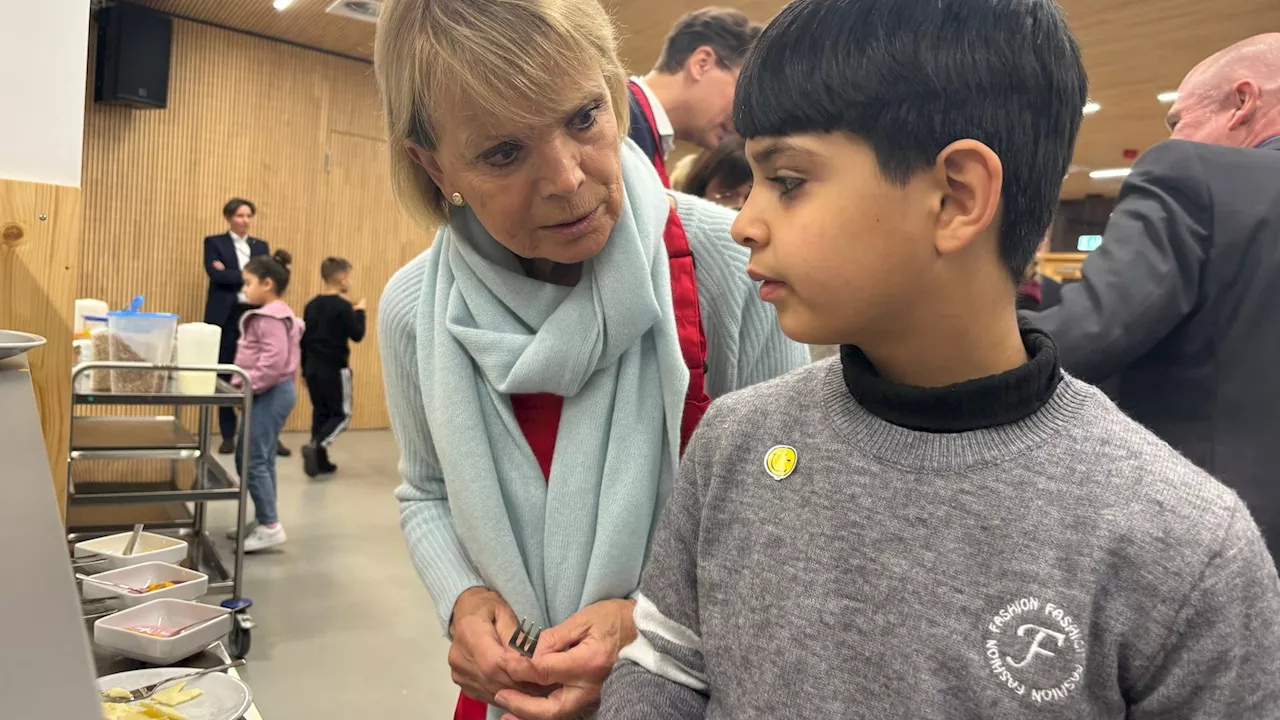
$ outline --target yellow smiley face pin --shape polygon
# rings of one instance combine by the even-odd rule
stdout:
[[[785,479],[793,473],[797,464],[797,452],[794,447],[779,445],[770,449],[765,458],[765,466],[768,473],[776,480],[780,481]]]

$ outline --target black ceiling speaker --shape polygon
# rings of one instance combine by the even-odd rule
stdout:
[[[137,107],[164,108],[167,103],[172,35],[172,21],[170,17],[141,6],[123,2],[101,10],[97,15],[98,30],[95,83],[95,101],[122,104]]]

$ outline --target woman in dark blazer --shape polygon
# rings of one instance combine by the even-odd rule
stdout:
[[[251,257],[270,254],[268,242],[249,236],[249,229],[256,214],[256,207],[250,200],[233,197],[224,207],[224,215],[230,227],[226,233],[205,237],[203,266],[209,278],[204,322],[222,327],[219,363],[234,363],[239,335],[239,324],[241,316],[252,307],[242,293],[242,269]],[[219,451],[222,455],[234,452],[236,421],[234,410],[228,407],[219,408],[219,427],[223,439]],[[280,446],[280,455],[289,455],[291,451]]]

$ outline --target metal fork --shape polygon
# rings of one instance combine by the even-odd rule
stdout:
[[[98,585],[112,587],[126,591],[130,594],[145,594],[146,590],[144,589],[103,580],[80,573],[76,573],[75,577],[82,582],[87,582]]]
[[[526,657],[533,658],[543,628],[536,625],[530,620],[526,618],[521,623],[512,636],[509,642],[509,647],[516,650]]]
[[[73,569],[77,569],[92,565],[105,563],[109,560],[107,557],[99,555],[93,555],[76,558],[72,558],[71,565]]]
[[[126,703],[144,700],[148,699],[164,686],[180,680],[187,680],[222,671],[243,666],[246,661],[241,659],[223,665],[183,675],[172,677],[160,682],[130,691],[130,698],[118,698],[102,693],[103,702],[120,703]]]

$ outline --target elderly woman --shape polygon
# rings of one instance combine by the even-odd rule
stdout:
[[[385,104],[394,190],[401,204],[426,227],[439,227],[433,247],[398,272],[384,291],[379,320],[388,402],[402,453],[401,522],[413,559],[451,639],[452,675],[468,697],[490,704],[489,717],[572,718],[591,711],[619,650],[633,639],[632,602],[655,522],[670,489],[680,451],[711,398],[782,374],[806,362],[804,350],[786,339],[746,273],[748,253],[730,240],[731,212],[696,198],[668,195],[644,154],[626,137],[628,94],[612,25],[597,0],[390,0],[383,5],[376,43],[376,69]],[[546,628],[531,660],[507,646],[519,617]],[[458,717],[471,712],[464,697]]]

